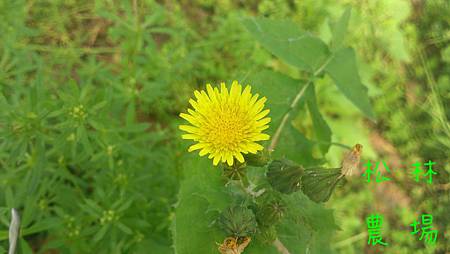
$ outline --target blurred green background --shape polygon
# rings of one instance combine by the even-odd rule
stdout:
[[[6,253],[11,206],[19,208],[22,216],[22,236],[20,246],[21,253],[173,253],[170,229],[179,185],[184,176],[183,169],[187,144],[180,140],[178,113],[184,111],[193,92],[208,83],[245,79],[267,67],[295,75],[290,67],[279,61],[257,43],[241,24],[241,17],[263,16],[275,19],[287,18],[327,42],[332,36],[327,24],[338,18],[348,5],[353,8],[345,43],[356,49],[361,79],[368,88],[376,118],[375,122],[368,120],[323,77],[317,84],[319,108],[333,131],[333,141],[351,146],[356,143],[364,144],[363,160],[384,161],[393,169],[392,181],[382,184],[366,183],[359,172],[348,179],[348,184],[338,189],[326,206],[334,209],[337,223],[341,229],[334,234],[332,246],[337,253],[379,253],[379,249],[367,245],[366,215],[376,211],[385,216],[383,236],[390,243],[383,253],[450,253],[450,167],[448,159],[450,147],[450,5],[446,0],[340,0],[270,0],[120,1],[82,1],[66,0],[42,1],[0,0],[0,253]],[[423,213],[432,213],[439,236],[436,246],[429,246],[411,236],[410,223]],[[414,182],[412,163],[433,160],[438,173],[432,185]],[[327,157],[329,165],[338,165],[344,150],[333,145]],[[312,124],[298,118],[298,124],[307,136]]]

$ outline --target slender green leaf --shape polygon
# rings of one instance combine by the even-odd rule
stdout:
[[[332,133],[330,128],[320,112],[317,103],[315,91],[314,86],[310,85],[307,90],[308,95],[307,96],[307,102],[308,108],[314,129],[315,140],[319,142],[319,147],[323,155],[327,153],[330,146]]]
[[[347,32],[348,24],[350,19],[351,13],[351,8],[349,5],[344,11],[340,18],[334,23],[330,23],[330,28],[332,32],[333,36],[333,37],[331,42],[334,49],[339,48],[341,47],[345,37],[345,35]]]

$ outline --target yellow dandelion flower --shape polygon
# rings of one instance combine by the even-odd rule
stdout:
[[[235,157],[240,163],[244,162],[244,158],[242,154],[252,153],[254,154],[263,149],[263,146],[255,142],[269,139],[269,135],[261,133],[269,127],[270,118],[266,117],[271,110],[267,109],[264,110],[265,97],[259,98],[259,94],[251,95],[251,86],[247,85],[242,91],[242,87],[237,81],[233,81],[230,90],[226,87],[225,83],[221,83],[220,90],[216,87],[214,88],[208,83],[205,90],[194,92],[196,100],[190,99],[190,103],[193,109],[188,109],[188,114],[182,112],[179,116],[188,121],[192,125],[180,125],[179,128],[188,133],[181,136],[184,139],[190,139],[196,141],[197,143],[189,147],[189,152],[196,150],[200,150],[198,155],[203,156],[209,154],[208,158],[213,159],[213,164],[217,165],[220,161],[232,166]]]

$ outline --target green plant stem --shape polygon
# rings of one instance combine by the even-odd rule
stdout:
[[[284,254],[290,254],[289,250],[285,247],[283,243],[282,243],[277,237],[273,243],[274,247],[275,246],[279,253]]]
[[[301,88],[292,102],[288,110],[283,117],[281,122],[276,131],[268,148],[269,151],[273,151],[275,148],[279,140],[282,131],[291,115],[292,110],[296,107],[301,98],[303,97],[305,93],[307,88],[312,84],[314,79],[320,74],[321,74],[324,69],[332,59],[334,55],[331,55],[313,74],[310,78],[308,82]]]

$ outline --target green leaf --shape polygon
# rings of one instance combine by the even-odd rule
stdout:
[[[330,54],[328,47],[322,40],[303,31],[293,22],[285,20],[272,20],[265,18],[244,18],[243,23],[247,29],[258,41],[263,46],[273,54],[278,57],[283,61],[305,71],[314,72],[317,68],[323,64]]]
[[[44,219],[37,222],[31,226],[27,228],[23,229],[21,235],[24,236],[25,236],[38,233],[47,231],[50,229],[55,228],[61,223],[59,219],[51,218],[46,218],[48,219]]]
[[[289,123],[287,123],[281,135],[277,146],[273,154],[273,158],[282,158],[284,157],[296,162],[303,166],[307,167],[322,164],[322,160],[318,158],[313,157],[313,149],[315,143],[308,139],[301,133]]]
[[[286,215],[282,221],[281,225],[277,228],[279,239],[287,248],[292,253],[321,253],[331,253],[330,245],[332,234],[338,228],[335,223],[332,210],[324,208],[324,207],[311,201],[299,191],[290,195],[284,195],[284,200],[288,206]]]
[[[261,254],[279,254],[279,253],[273,245],[263,243],[257,239],[252,239],[252,240],[248,246],[245,250],[243,254],[249,253],[250,254],[254,253]]]
[[[195,154],[195,158],[188,159],[186,163],[185,173],[187,177],[181,184],[175,214],[175,218],[173,222],[172,229],[175,250],[177,254],[188,254],[192,253],[207,254],[218,253],[216,243],[221,243],[228,236],[215,224],[215,220],[219,217],[220,211],[224,210],[231,203],[231,199],[226,191],[224,178],[223,180],[219,167],[213,167],[211,161],[203,158],[198,158]]]
[[[129,235],[133,234],[132,228],[131,230],[128,226],[127,226],[124,224],[119,222],[118,224],[117,222],[117,227],[123,232],[126,234],[130,234]]]
[[[270,109],[270,113],[271,121],[267,133],[271,135],[274,133],[281,122],[283,116],[289,108],[297,93],[301,88],[304,85],[302,81],[294,79],[281,73],[266,69],[249,77],[249,83],[251,84],[254,91],[267,98],[266,108]],[[297,106],[301,104],[300,102]]]
[[[367,116],[371,119],[374,119],[374,117],[369,100],[367,88],[362,83],[359,76],[355,53],[353,49],[349,48],[344,48],[337,51],[331,61],[326,65],[325,69],[334,81],[337,86],[347,98]]]
[[[303,81],[294,79],[281,73],[270,70],[264,70],[249,77],[249,83],[252,84],[254,91],[267,98],[266,107],[271,110],[269,115],[272,119],[267,133],[272,136],[280,124],[284,114],[288,112],[289,108],[297,93],[302,89],[305,84]],[[310,85],[306,90],[305,93],[296,106],[297,109],[302,107],[303,103],[306,101],[313,123],[315,139],[321,143],[319,146],[323,154],[327,153],[331,139],[331,130],[319,111],[314,90],[314,86]],[[295,151],[279,147],[287,144],[280,141],[277,146],[278,148],[289,153],[288,158],[297,162],[307,162],[307,165],[312,165],[308,162],[318,162],[309,155],[303,160],[298,160],[290,156],[297,157],[299,151],[308,151],[312,153],[314,143],[302,135],[299,131],[295,130],[295,133],[299,133],[300,137],[298,137],[293,140],[289,138],[292,133],[283,133],[287,130],[283,130],[282,136],[288,136],[288,142],[287,147],[294,147],[293,142],[298,142],[304,148],[308,148],[305,150],[297,150]],[[279,155],[284,156],[281,153]]]
[[[333,37],[331,42],[334,49],[339,48],[341,47],[345,37],[345,35],[347,32],[348,25],[351,14],[351,8],[349,5],[344,11],[338,21],[334,23],[330,23],[330,29],[332,32]]]
[[[97,231],[97,232],[94,236],[92,240],[94,241],[92,242],[98,242],[103,239],[106,234],[108,231],[110,227],[110,226],[111,225],[107,224],[103,226]]]
[[[21,238],[20,241],[20,251],[21,249],[20,253],[27,254],[33,254],[33,251],[31,247],[25,239]]]
[[[312,121],[315,138],[319,142],[319,147],[323,155],[327,153],[330,146],[332,133],[330,128],[320,112],[317,103],[315,91],[314,86],[310,85],[307,90],[308,95],[307,96],[307,103],[310,115]]]

